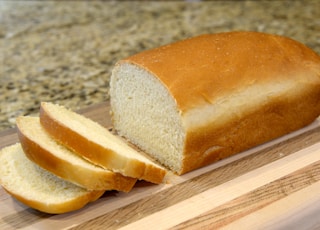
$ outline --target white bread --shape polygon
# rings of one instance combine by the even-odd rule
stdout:
[[[255,32],[228,32],[226,33],[202,35],[139,53],[117,63],[113,71],[110,84],[110,94],[113,125],[117,132],[142,149],[160,162],[179,174],[187,172],[291,132],[309,124],[320,115],[320,57],[310,49],[300,43],[285,37]]]
[[[97,123],[64,107],[50,103],[42,102],[40,109],[40,121],[45,130],[60,143],[73,150],[81,156],[95,164],[126,176],[148,181],[154,183],[162,183],[167,170],[158,165],[148,158],[129,146],[122,140],[114,135],[104,127]]]
[[[43,169],[28,159],[23,152],[23,151],[19,143],[11,146],[3,148],[0,152],[0,183],[6,191],[18,200],[28,206],[46,213],[57,214],[73,211],[81,208],[90,202],[97,200],[105,191],[89,191],[57,177],[53,174]]]
[[[128,192],[132,189],[137,179],[122,176],[121,174],[110,171],[94,165],[80,157],[68,149],[54,141],[49,134],[45,131],[41,125],[38,117],[21,116],[16,119],[18,135],[21,145],[27,157],[35,163],[45,169],[66,180],[89,190],[116,190]]]

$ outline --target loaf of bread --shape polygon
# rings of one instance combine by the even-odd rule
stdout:
[[[113,124],[117,132],[178,174],[182,174],[211,163],[296,130],[314,121],[320,115],[320,56],[304,45],[287,37],[255,32],[228,32],[224,33],[203,35],[174,43],[140,53],[118,62],[112,73],[110,85],[111,109]]]
[[[73,211],[81,208],[88,203],[96,200],[103,195],[104,191],[90,191],[75,185],[74,184],[61,179],[48,171],[43,169],[36,164],[35,164],[26,157],[19,143],[0,150],[0,183],[6,191],[18,200],[28,206],[43,212],[55,214],[63,213]]]
[[[104,168],[123,175],[125,176],[147,181],[158,184],[163,182],[166,172],[164,168],[154,162],[146,156],[143,155],[133,148],[126,144],[126,142],[114,135],[104,127],[97,123],[62,106],[50,103],[42,102],[40,109],[40,123],[50,136],[61,144],[72,150],[80,156],[91,162]]]
[[[129,192],[135,184],[136,179],[124,176],[118,173],[115,173],[97,166],[87,161],[80,157],[75,153],[63,146],[57,143],[43,128],[40,123],[39,117],[35,117],[21,116],[16,119],[19,140],[26,156],[32,161],[40,166],[65,180],[89,190],[115,190]]]

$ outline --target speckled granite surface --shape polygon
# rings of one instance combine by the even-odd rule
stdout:
[[[77,109],[108,100],[108,85],[112,67],[116,61],[137,52],[188,37],[204,33],[211,33],[234,30],[251,30],[286,35],[307,45],[320,54],[320,1],[316,0],[295,1],[291,0],[275,1],[219,1],[203,2],[199,1],[149,2],[83,1],[10,1],[0,0],[0,131],[14,126],[17,115],[37,114],[40,101],[50,101],[68,106],[73,109]]]

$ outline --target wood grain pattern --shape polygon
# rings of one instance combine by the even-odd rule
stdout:
[[[33,210],[14,200],[4,190],[0,188],[0,229],[126,229],[151,229],[182,229],[236,229],[270,229],[285,229],[289,226],[294,229],[298,226],[302,229],[313,229],[320,226],[320,159],[320,123],[319,119],[312,124],[305,128],[265,144],[236,155],[182,176],[168,175],[169,184],[155,185],[142,181],[138,182],[130,193],[124,193],[112,191],[106,192],[102,198],[78,211],[60,215],[50,215]],[[107,127],[111,126],[108,103],[102,103],[82,110],[78,111]],[[0,148],[18,141],[14,129],[0,133]]]

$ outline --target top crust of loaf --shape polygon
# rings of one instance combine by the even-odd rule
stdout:
[[[118,63],[129,62],[139,66],[149,71],[161,81],[168,89],[177,102],[178,107],[184,113],[195,108],[215,103],[217,99],[253,85],[268,85],[295,82],[307,83],[310,82],[320,82],[320,57],[314,52],[302,44],[285,37],[274,35],[255,32],[229,32],[225,33],[202,35],[194,38],[188,39],[136,54]]]

